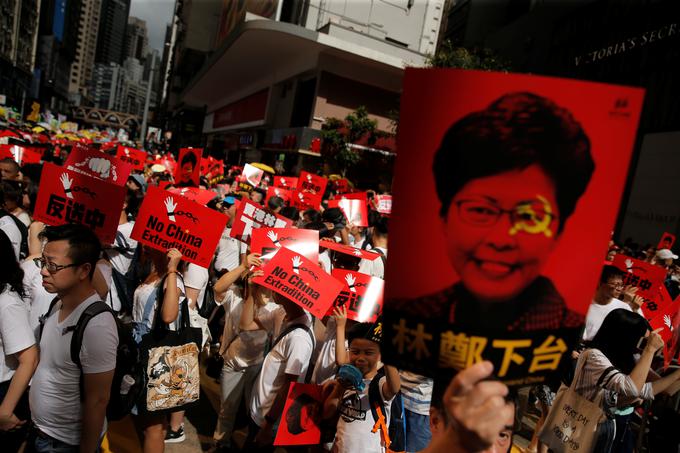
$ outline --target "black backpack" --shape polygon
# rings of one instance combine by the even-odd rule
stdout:
[[[96,301],[86,308],[80,316],[76,324],[66,328],[65,332],[72,331],[73,335],[70,346],[70,352],[71,360],[77,365],[81,372],[80,381],[80,389],[81,401],[84,397],[82,364],[79,357],[85,329],[90,320],[101,313],[111,312],[115,320],[119,339],[116,354],[116,365],[106,415],[108,420],[119,420],[130,413],[136,402],[142,389],[143,381],[142,370],[139,365],[139,348],[133,338],[130,326],[122,324],[108,305],[102,301]],[[40,319],[40,333],[41,337],[46,319],[51,316],[54,308],[59,299],[55,297],[52,301],[47,312]],[[121,386],[126,375],[134,380],[134,384],[127,386],[127,391],[121,392]]]
[[[133,251],[125,239],[117,232],[116,239],[116,243],[121,238],[123,242],[123,246],[118,245],[111,248],[122,254],[127,254],[132,253],[132,257],[130,265],[125,275],[112,267],[112,281],[116,288],[118,297],[121,303],[121,312],[131,314],[134,301],[134,291],[148,274],[148,270],[141,264],[141,247],[139,246]],[[111,297],[111,291],[108,296]]]
[[[24,259],[28,256],[29,252],[28,247],[28,229],[25,224],[18,219],[18,218],[7,211],[1,208],[0,209],[0,218],[7,216],[12,220],[19,230],[21,235],[20,252],[20,260]]]
[[[397,452],[401,452],[405,451],[405,442],[406,432],[404,407],[401,392],[398,392],[392,400],[388,430],[389,437],[391,442],[388,447],[388,451]],[[369,403],[374,422],[378,423],[379,417],[377,410],[379,407],[384,417],[386,412],[384,403],[382,399],[379,386],[380,380],[385,375],[384,368],[381,368],[370,382],[368,391]]]

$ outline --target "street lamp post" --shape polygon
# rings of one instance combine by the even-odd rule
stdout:
[[[147,89],[144,108],[143,119],[141,128],[140,133],[141,142],[145,144],[146,138],[147,124],[150,101],[151,90],[154,78],[155,64],[156,56],[158,52],[154,49],[151,56],[151,63],[148,82],[147,83]]]

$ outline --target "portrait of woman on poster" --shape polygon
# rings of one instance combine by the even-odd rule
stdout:
[[[451,286],[437,293],[415,299],[394,301],[393,307],[421,318],[436,318],[471,328],[476,327],[508,331],[527,331],[581,326],[584,317],[569,309],[551,280],[541,273],[589,183],[595,168],[588,137],[569,111],[546,98],[527,92],[504,94],[483,110],[471,113],[451,125],[445,133],[435,154],[432,166],[437,196],[441,204],[439,213],[448,258],[459,279]]]
[[[174,186],[179,187],[198,187],[198,183],[194,179],[194,173],[195,169],[198,164],[198,160],[197,155],[193,152],[187,152],[182,158],[180,164],[179,175],[179,179]]]

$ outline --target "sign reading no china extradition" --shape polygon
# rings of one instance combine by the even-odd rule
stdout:
[[[105,245],[113,243],[116,233],[125,195],[125,188],[88,176],[71,171],[51,163],[46,163],[43,167],[40,186],[34,212],[34,219],[41,221],[48,225],[56,226],[71,223],[83,224],[91,228]]]
[[[141,206],[131,237],[137,241],[164,252],[171,248],[177,248],[182,254],[184,259],[203,267],[208,267],[229,217],[200,205],[182,196],[174,194],[156,187],[150,187]]]
[[[293,301],[319,319],[323,318],[343,287],[342,283],[324,271],[315,263],[295,252],[282,247],[271,260],[263,268],[264,275],[253,279],[253,282],[270,289]]]

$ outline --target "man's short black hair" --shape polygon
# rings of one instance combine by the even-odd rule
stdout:
[[[282,197],[274,196],[267,201],[267,205],[269,209],[274,210],[281,208],[283,208],[285,204],[285,202]]]
[[[21,169],[18,163],[13,159],[9,157],[7,157],[0,160],[0,163],[11,164],[13,167],[14,171],[18,173],[20,170]]]
[[[68,255],[74,263],[81,264],[89,263],[91,267],[89,276],[91,280],[93,275],[102,249],[100,240],[90,228],[80,224],[67,224],[59,226],[46,226],[44,230],[39,234],[39,239],[49,242],[64,240],[68,241],[69,245]]]
[[[590,150],[590,142],[582,128],[569,111],[546,98],[527,92],[508,93],[497,99],[484,110],[471,113],[454,123],[446,132],[434,157],[433,170],[437,195],[441,203],[440,215],[445,218],[453,198],[464,185],[472,180],[514,170],[521,170],[537,163],[555,185],[556,197],[560,216],[559,229],[560,233],[568,218],[574,211],[577,201],[585,191],[595,167]]]
[[[620,269],[613,265],[604,265],[600,277],[600,285],[607,284],[611,279],[615,277],[619,277],[623,278],[624,272]]]
[[[373,226],[374,228],[374,234],[376,234],[380,236],[387,236],[388,234],[388,217],[384,216],[381,216],[380,218],[376,220]]]
[[[312,209],[306,209],[302,214],[302,215],[307,217],[308,218],[310,223],[313,222],[321,222],[322,218],[321,214],[318,210]]]
[[[300,217],[300,214],[299,209],[293,206],[285,206],[279,211],[279,215],[280,215],[294,221],[298,221]]]
[[[325,222],[332,223],[335,230],[339,230],[345,227],[347,221],[345,216],[343,212],[340,208],[335,207],[333,208],[329,208],[324,211],[322,215],[322,221]]]

